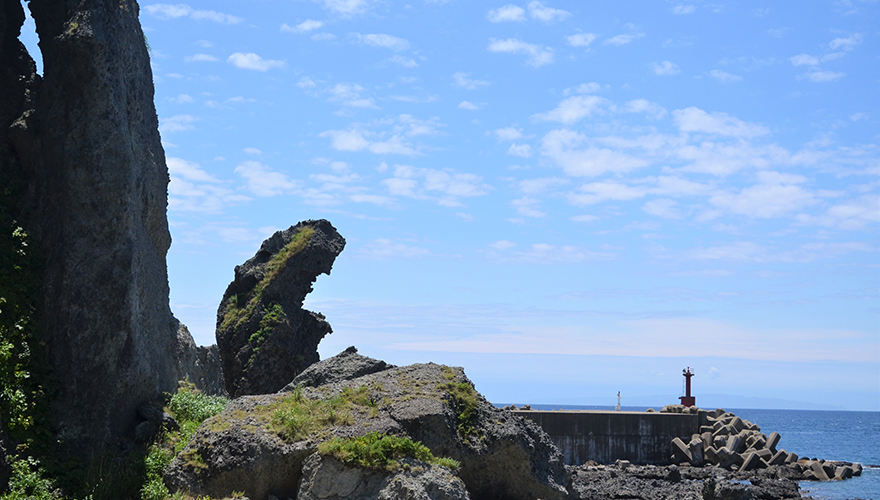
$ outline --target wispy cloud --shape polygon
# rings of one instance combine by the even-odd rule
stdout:
[[[472,90],[476,89],[480,87],[489,85],[490,82],[482,80],[478,80],[469,78],[469,74],[462,72],[458,72],[452,75],[453,79],[456,86],[467,89]]]
[[[493,52],[524,54],[528,56],[527,64],[534,67],[539,67],[554,62],[554,52],[552,48],[528,43],[518,39],[508,38],[510,39],[498,40],[492,39],[487,50]]]
[[[145,7],[146,11],[153,16],[162,19],[171,19],[185,17],[200,21],[205,20],[225,24],[237,24],[244,21],[241,17],[209,10],[202,10],[194,9],[185,4],[153,4]]]
[[[674,75],[680,73],[680,68],[676,64],[669,61],[664,61],[660,62],[652,62],[651,65],[653,72],[657,75]]]
[[[593,33],[580,33],[566,37],[566,41],[570,46],[577,47],[588,47],[597,37],[597,35]]]
[[[367,34],[353,33],[352,36],[359,42],[365,45],[390,49],[396,51],[408,50],[410,45],[407,40],[387,34]]]
[[[235,172],[245,179],[248,189],[257,196],[262,197],[270,197],[293,192],[301,187],[301,182],[292,180],[285,174],[271,169],[267,166],[257,161],[246,161],[241,163],[235,168]]]
[[[526,20],[526,10],[513,4],[509,4],[498,8],[490,10],[487,16],[488,20],[493,23],[510,22],[520,22]]]
[[[227,62],[239,68],[264,72],[270,69],[284,67],[285,63],[279,60],[266,60],[255,53],[243,53],[239,52],[233,54],[228,57]]]
[[[290,26],[286,23],[281,25],[280,30],[284,32],[301,33],[307,33],[315,30],[325,26],[325,23],[322,21],[307,19],[301,23],[294,26]]]

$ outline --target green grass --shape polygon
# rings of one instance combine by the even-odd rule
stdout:
[[[318,450],[320,454],[332,456],[344,463],[366,468],[392,471],[399,468],[398,458],[412,458],[432,464],[446,467],[453,470],[457,470],[460,464],[452,459],[434,457],[429,448],[418,442],[414,442],[408,438],[371,432],[366,435],[354,438],[333,438],[320,444]]]
[[[187,445],[198,428],[204,421],[220,413],[230,403],[226,398],[202,394],[189,382],[182,381],[177,391],[171,397],[168,403],[168,410],[181,427],[176,432],[166,428],[157,440],[147,451],[144,461],[146,479],[140,491],[141,500],[164,500],[170,498],[185,498],[181,495],[171,496],[162,479],[162,471]],[[198,453],[194,452],[185,458],[189,464],[201,469],[205,467],[204,461]]]
[[[264,271],[264,276],[251,293],[249,298],[241,294],[231,296],[227,302],[223,320],[220,327],[222,331],[232,326],[237,327],[253,315],[262,298],[265,289],[278,275],[285,267],[290,258],[302,251],[307,245],[315,231],[311,226],[305,226],[292,237],[290,242],[271,258]]]
[[[371,398],[369,389],[365,387],[343,389],[341,393],[333,397],[321,399],[310,399],[305,396],[301,388],[297,386],[292,393],[267,408],[273,411],[269,429],[287,441],[298,441],[321,435],[323,430],[332,425],[351,425],[354,421],[352,411],[364,411],[374,418],[378,413],[378,403]]]
[[[451,405],[456,412],[457,426],[458,431],[466,440],[472,432],[473,419],[477,406],[476,390],[467,382],[454,383],[455,373],[450,367],[444,367],[442,373],[442,377],[450,382],[438,384],[438,389],[447,393]]]

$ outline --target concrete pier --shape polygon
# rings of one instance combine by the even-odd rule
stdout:
[[[563,453],[565,464],[580,465],[589,460],[593,460],[599,463],[612,463],[618,459],[627,460],[635,464],[670,464],[673,452],[671,442],[677,436],[688,442],[693,434],[698,434],[700,427],[699,415],[692,414],[610,411],[551,411],[517,410],[516,414],[532,420],[543,428]]]

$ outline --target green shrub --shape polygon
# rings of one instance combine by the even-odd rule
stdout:
[[[192,383],[186,382],[181,382],[177,392],[171,397],[168,406],[169,411],[180,424],[188,421],[200,424],[205,420],[221,412],[228,405],[229,400],[223,397],[206,395],[198,391]]]
[[[466,440],[471,433],[473,420],[477,405],[476,391],[469,383],[465,382],[458,383],[454,382],[447,382],[438,385],[438,389],[445,391],[449,397],[451,405],[456,413],[458,431]]]
[[[353,421],[352,410],[357,409],[368,412],[371,417],[375,417],[378,413],[378,403],[371,398],[369,389],[363,386],[354,389],[345,387],[340,394],[329,398],[312,400],[305,397],[301,387],[297,387],[287,396],[277,403],[268,407],[274,411],[270,424],[270,429],[284,439],[288,441],[294,441],[303,440],[317,435],[329,425],[351,425]]]
[[[55,488],[54,481],[43,477],[43,472],[38,461],[31,457],[25,459],[20,459],[11,463],[11,474],[8,492],[0,496],[0,500],[53,500],[57,498],[54,492]]]
[[[459,463],[451,459],[435,457],[428,448],[419,442],[414,442],[409,438],[371,432],[366,435],[354,438],[333,438],[320,444],[318,450],[320,454],[332,456],[344,463],[366,468],[392,471],[400,467],[396,459],[405,458],[412,458],[432,464],[439,465],[455,470],[459,468]]]

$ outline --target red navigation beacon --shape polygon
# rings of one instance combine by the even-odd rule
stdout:
[[[686,370],[683,370],[683,375],[685,378],[686,395],[679,397],[681,404],[687,407],[691,407],[696,406],[695,401],[695,397],[691,395],[691,379],[694,375],[688,367]]]

